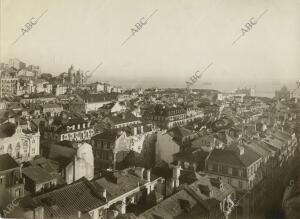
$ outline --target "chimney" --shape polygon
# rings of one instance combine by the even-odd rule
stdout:
[[[33,212],[34,210],[34,216],[33,217],[35,218],[44,219],[44,207],[40,207],[42,206],[34,208]]]
[[[122,119],[125,120],[126,116],[124,112],[122,115]]]
[[[175,188],[175,183],[174,179],[171,179],[171,187],[173,191]]]
[[[244,153],[244,147],[242,146],[238,146],[239,151],[239,155],[243,155]]]
[[[138,135],[137,134],[137,127],[133,127],[134,132],[134,136]]]
[[[27,126],[28,130],[32,131],[31,130],[31,127],[30,122],[31,121],[27,120]]]
[[[144,132],[143,125],[141,125],[141,134],[145,133]]]
[[[54,120],[52,117],[49,119],[49,125],[53,125],[52,124]]]
[[[76,179],[76,158],[77,160],[76,155],[74,155],[73,162],[73,177],[72,182],[68,182],[70,183],[74,182]]]
[[[105,189],[103,189],[102,194],[103,198],[105,198],[106,200],[107,196],[107,190]]]
[[[173,173],[172,178],[174,181],[174,182],[176,189],[179,185],[179,180],[181,168],[178,164],[177,166],[174,166],[173,169]]]
[[[145,178],[143,177],[145,168],[141,168],[140,171],[140,178],[143,180]]]
[[[78,216],[77,214],[78,218],[81,218],[81,211],[78,211]]]
[[[149,170],[151,169],[147,170],[147,181],[150,182],[151,180],[151,170]]]

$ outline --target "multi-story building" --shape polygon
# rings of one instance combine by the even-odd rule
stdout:
[[[91,145],[85,142],[77,142],[64,141],[56,143],[50,143],[47,145],[43,145],[46,149],[46,146],[48,151],[45,156],[53,163],[53,166],[57,166],[58,171],[60,175],[65,181],[68,185],[79,179],[84,177],[90,180],[94,177],[94,157],[93,150]]]
[[[18,94],[19,86],[19,79],[17,77],[7,76],[3,75],[5,76],[1,76],[0,81],[0,93],[1,97],[6,97],[14,96]]]
[[[79,86],[82,85],[86,84],[87,80],[86,74],[85,76],[83,72],[83,71],[79,69],[80,70],[75,71],[74,67],[72,64],[68,70],[66,81],[66,82],[70,82],[68,83]]]
[[[163,200],[155,200],[154,206],[138,215],[138,218],[155,218],[154,215],[158,218],[199,218],[226,219],[236,215],[233,211],[235,206],[233,201],[235,197],[235,191],[231,185],[219,178],[206,175],[202,172],[182,171],[185,173],[181,173],[179,166],[174,166],[172,172],[172,178],[169,186],[166,179],[166,186],[165,191],[170,189],[171,195]]]
[[[255,208],[259,206],[260,200],[256,196],[260,197],[259,189],[261,189],[259,185],[262,179],[262,173],[260,169],[261,165],[263,161],[262,157],[251,149],[246,146],[238,145],[231,145],[224,149],[214,149],[209,155],[206,160],[206,172],[211,175],[219,177],[223,180],[228,183],[235,188],[236,192],[236,196],[237,214],[243,218],[252,218],[255,212]]]
[[[286,88],[288,87],[284,86],[279,90],[276,90],[275,93],[275,97],[277,100],[281,100],[283,99],[287,100],[290,99],[291,95],[291,92]]]
[[[53,93],[57,96],[59,96],[67,93],[69,87],[67,85],[61,84],[55,84],[53,87]]]
[[[40,132],[31,130],[29,126],[27,129],[23,129],[18,123],[18,125],[11,123],[5,123],[0,126],[0,134],[1,132],[0,141],[0,154],[4,154],[7,153],[14,158],[17,162],[21,163],[22,162],[29,161],[40,154]]]
[[[102,174],[101,176],[89,181],[84,177],[71,184],[37,196],[30,197],[24,202],[20,201],[20,206],[25,212],[25,217],[30,219],[39,218],[49,219],[52,218],[87,218],[96,219],[115,218],[119,215],[125,214],[129,205],[135,205],[142,200],[144,196],[149,194],[154,191],[156,186],[162,183],[162,178],[152,175],[150,170],[146,170],[143,168],[131,168],[120,171],[108,171]]]
[[[44,133],[44,138],[50,140],[56,141],[57,142],[66,140],[69,141],[85,141],[90,140],[94,133],[94,131],[92,127],[91,126],[91,122],[79,117],[69,117],[66,115],[62,115],[59,117],[54,117],[54,119],[50,119],[46,125],[45,124]]]
[[[8,192],[10,197],[6,197],[7,199],[11,199],[10,202],[13,199],[20,198],[24,196],[24,179],[22,178],[22,174],[21,167],[9,154],[5,153],[6,154],[0,154],[0,187],[4,186],[4,187]],[[1,192],[1,198],[5,196],[5,193],[4,195],[2,190]]]
[[[116,95],[108,94],[94,94],[84,93],[86,94],[81,94],[76,96],[69,104],[69,110],[73,112],[80,113],[85,112],[83,113],[87,113],[91,111],[96,111],[101,107],[106,104],[111,103],[111,102],[116,100],[117,98],[117,96]]]
[[[41,106],[42,112],[44,115],[48,115],[53,117],[55,116],[59,116],[62,111],[63,111],[63,107],[59,104],[54,103],[50,104],[50,103],[48,104],[42,104]]]
[[[28,70],[34,72],[35,73],[35,77],[37,77],[41,74],[41,70],[40,66],[28,65],[27,68]]]
[[[37,80],[35,83],[35,89],[36,93],[40,93],[44,92],[49,94],[52,93],[52,84],[47,81],[43,80]]]
[[[105,117],[103,120],[103,123],[107,124],[109,127],[114,128],[121,128],[126,127],[132,125],[136,125],[141,123],[141,121],[131,113],[120,113],[122,114]]]
[[[156,126],[161,128],[168,129],[172,128],[176,126],[185,125],[189,120],[187,117],[187,110],[181,107],[169,107],[157,105],[154,109],[153,111],[149,111],[145,113],[144,118],[148,121],[152,123]]]
[[[165,131],[159,131],[157,134],[157,139],[155,149],[155,162],[158,163],[162,162],[162,161],[167,163],[170,164],[174,161],[173,154],[175,154],[179,152],[180,150],[180,144],[175,141],[173,136],[169,133]]]
[[[33,93],[31,94],[26,94],[21,96],[19,101],[24,104],[33,104],[37,103],[41,104],[50,103],[54,103],[56,99],[54,95],[45,93]]]
[[[104,169],[109,168],[116,169],[117,167],[118,162],[120,162],[125,158],[126,154],[121,152],[129,152],[129,142],[125,132],[114,130],[110,130],[96,135],[92,137],[92,143],[95,159],[95,168],[98,169]]]
[[[12,67],[18,70],[20,70],[26,68],[26,64],[23,62],[15,58],[11,59],[9,59],[9,67]]]
[[[235,93],[238,94],[245,94],[247,96],[254,96],[255,92],[256,91],[252,88],[241,88],[243,89],[237,88],[239,89],[236,89]]]
[[[44,192],[53,188],[57,185],[58,177],[53,175],[52,175],[45,170],[41,167],[37,165],[31,165],[33,166],[29,166],[22,169],[22,173],[25,179],[25,189],[31,193],[34,194],[40,193]]]
[[[111,103],[103,105],[100,109],[99,107],[99,112],[106,114],[106,115],[118,113],[122,113],[126,111],[126,106],[124,102],[111,102]]]

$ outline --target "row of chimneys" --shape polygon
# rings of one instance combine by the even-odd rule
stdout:
[[[67,126],[67,130],[69,131],[70,129],[75,130],[75,125],[71,125],[73,126]],[[83,129],[87,127],[91,127],[90,126],[90,122],[89,124],[88,122],[86,127],[85,123],[82,123],[82,127]],[[80,124],[77,124],[77,128],[79,131],[80,127]]]

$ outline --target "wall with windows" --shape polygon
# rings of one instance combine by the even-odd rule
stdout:
[[[15,133],[12,136],[0,139],[0,154],[4,154],[7,153],[12,157],[19,163],[31,160],[31,159],[40,154],[40,133],[38,132],[34,132],[24,133],[21,127],[17,125]]]

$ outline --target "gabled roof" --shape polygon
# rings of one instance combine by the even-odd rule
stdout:
[[[57,162],[58,162],[61,167],[64,167],[74,160],[73,159],[76,154],[76,149],[71,147],[67,145],[63,145],[60,143],[53,143],[49,146],[49,150],[47,153],[47,158],[48,158]]]
[[[240,155],[238,152],[232,150],[224,149],[215,149],[213,150],[207,160],[217,163],[228,164],[228,165],[237,166],[247,167],[257,161],[262,157],[256,153],[248,147],[244,147],[244,153]]]
[[[262,156],[262,157],[266,157],[270,155],[271,155],[271,151],[261,146],[259,146],[261,145],[256,142],[258,141],[252,141],[244,145],[244,147],[248,147],[250,148],[258,154]]]
[[[25,176],[29,178],[36,183],[44,183],[56,178],[50,174],[45,170],[42,168],[38,166],[30,166],[23,168],[22,171]]]
[[[121,114],[114,116],[112,116],[106,117],[110,120],[115,124],[117,125],[118,124],[128,123],[130,122],[139,121],[139,119],[131,113],[127,113],[129,112]]]
[[[10,155],[6,153],[7,154],[4,154],[0,155],[0,171],[3,171],[11,169],[18,168],[19,166],[19,165]]]
[[[103,140],[111,142],[113,142],[117,139],[122,135],[122,133],[116,130],[107,130],[103,132],[92,137],[92,139],[96,139]]]
[[[141,179],[141,177],[133,171],[131,170],[126,170],[126,174],[125,171],[119,171],[105,175],[106,176],[93,180],[92,184],[93,183],[97,188],[97,186],[105,188],[107,192],[107,200],[111,200],[120,196],[135,189],[144,184],[148,181]]]
[[[276,149],[277,150],[281,150],[285,145],[285,143],[279,139],[269,135],[268,137],[267,135],[267,137],[263,139],[263,143],[264,142],[269,145]]]
[[[179,137],[181,138],[189,136],[193,134],[196,134],[191,130],[184,127],[178,126],[173,128],[169,130],[168,129],[168,133],[174,137]]]
[[[52,103],[48,103],[46,104],[42,104],[41,106],[43,109],[48,108],[62,108],[62,106],[58,104],[54,103],[50,104]]]
[[[91,103],[100,102],[112,101],[117,99],[117,94],[91,94],[87,92],[79,94],[79,97],[85,102]]]
[[[138,216],[138,218],[145,219],[169,219],[178,218],[176,219],[185,218],[195,219],[198,218],[207,218],[207,212],[205,208],[200,204],[198,202],[194,197],[185,190],[181,190],[176,193],[144,212]]]
[[[106,203],[105,199],[98,196],[98,190],[93,188],[89,181],[88,181],[84,177],[71,184],[47,193],[30,198],[25,199],[20,203],[23,208],[30,208],[32,209],[39,206],[43,206],[44,210],[45,218],[78,218],[78,211],[82,212],[82,216],[89,211],[100,207]]]
[[[191,148],[191,149],[184,150],[174,154],[174,156],[173,154],[175,160],[180,160],[182,161],[195,163],[204,162],[209,153],[200,149]]]
[[[8,123],[10,122],[2,124],[0,126],[0,138],[3,138],[10,137],[15,134],[16,128],[17,127],[16,124],[12,123]]]

